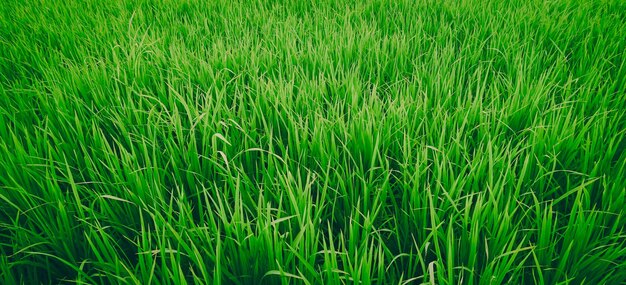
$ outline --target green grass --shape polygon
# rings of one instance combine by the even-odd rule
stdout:
[[[0,6],[0,284],[460,284],[626,284],[626,2],[619,0],[441,1],[421,0],[211,1],[189,0],[95,1],[4,0]]]

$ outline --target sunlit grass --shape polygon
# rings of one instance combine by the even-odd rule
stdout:
[[[174,0],[112,1],[78,0],[63,1],[9,0],[0,4],[0,284],[279,284],[625,284],[626,273],[626,2],[615,0],[496,1],[482,0],[444,1],[415,0],[225,1]]]

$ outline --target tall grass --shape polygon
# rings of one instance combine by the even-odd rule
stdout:
[[[618,0],[493,1],[489,0],[436,1],[424,0],[209,1],[187,0],[94,1],[5,0],[0,6],[0,284],[277,284],[626,284],[626,2]]]

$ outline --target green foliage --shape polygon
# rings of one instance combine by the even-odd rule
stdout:
[[[618,0],[581,1],[401,0],[230,1],[170,0],[111,1],[81,0],[57,1],[9,0],[0,5],[0,284],[460,284],[626,284],[626,13],[626,2]]]

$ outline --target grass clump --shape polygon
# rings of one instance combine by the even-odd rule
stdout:
[[[626,277],[626,39],[626,7],[622,0],[582,1],[399,0],[233,1],[165,0],[117,1],[72,0],[67,2],[7,0],[0,7],[0,284],[277,284],[528,284],[624,284]]]

